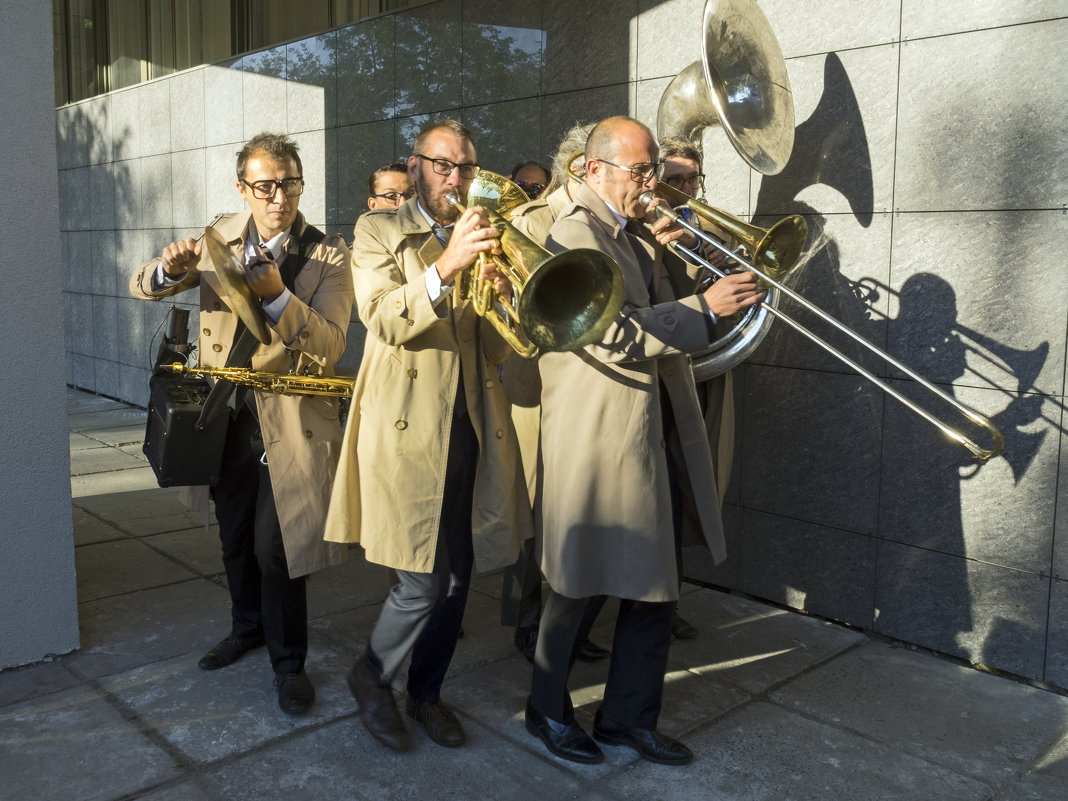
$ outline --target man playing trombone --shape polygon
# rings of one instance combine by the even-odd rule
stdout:
[[[542,386],[542,468],[536,517],[542,539],[542,568],[550,587],[543,611],[525,725],[557,756],[579,762],[600,762],[604,755],[577,722],[566,685],[576,652],[608,595],[621,599],[607,682],[592,733],[601,743],[630,746],[646,759],[665,764],[684,764],[693,759],[687,746],[657,730],[672,616],[678,596],[678,560],[675,532],[689,506],[693,540],[705,543],[717,562],[725,556],[712,464],[687,353],[703,350],[712,342],[715,317],[735,313],[763,298],[754,278],[745,274],[720,279],[703,293],[678,299],[668,272],[687,268],[664,250],[667,242],[677,239],[694,246],[695,236],[665,219],[655,223],[649,236],[639,226],[647,212],[644,195],[654,189],[659,171],[657,142],[646,126],[631,118],[612,117],[597,124],[586,144],[586,183],[552,226],[548,248],[594,248],[617,260],[625,280],[624,308],[600,341],[579,351],[542,353],[539,363]]]

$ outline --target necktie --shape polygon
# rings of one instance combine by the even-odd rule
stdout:
[[[447,245],[452,232],[452,226],[446,227],[435,222],[432,226],[433,233],[443,246]]]

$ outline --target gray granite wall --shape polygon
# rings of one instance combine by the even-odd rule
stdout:
[[[788,64],[795,99],[797,136],[791,163],[778,177],[749,171],[717,128],[704,133],[709,202],[761,222],[800,212],[811,225],[810,249],[790,282],[812,301],[997,423],[1005,436],[1006,454],[980,466],[932,426],[781,324],[747,363],[735,370],[737,448],[725,509],[731,556],[715,568],[697,551],[687,554],[688,575],[1023,676],[1068,687],[1068,533],[1065,529],[1065,372],[1068,283],[1061,244],[1067,232],[1066,75],[1054,62],[1068,40],[1063,4],[1052,0],[921,3],[910,0],[761,0]],[[218,65],[203,67],[58,110],[60,208],[67,276],[67,378],[71,384],[143,405],[149,364],[166,307],[126,298],[126,276],[136,264],[240,202],[231,178],[235,150],[264,127],[288,131],[302,145],[308,188],[300,205],[312,222],[347,235],[366,198],[366,175],[377,163],[408,155],[415,131],[431,117],[455,115],[474,130],[482,164],[504,173],[518,160],[547,159],[571,123],[628,112],[654,125],[658,100],[673,75],[700,56],[700,0],[606,2],[444,0]],[[981,439],[955,412],[923,398],[914,381],[838,338],[844,351],[968,435]],[[355,372],[362,334],[355,320],[343,368]],[[828,337],[827,327],[786,301],[783,309]]]
[[[4,13],[3,80],[0,84],[0,115],[4,120],[4,140],[10,156],[6,159],[0,209],[5,224],[0,232],[0,268],[5,288],[0,298],[0,332],[6,367],[0,380],[3,414],[0,418],[0,472],[4,477],[3,501],[0,511],[0,670],[33,662],[78,648],[79,639],[63,363],[60,356],[63,338],[63,270],[61,266],[54,128],[50,10],[47,4],[25,3],[18,13]]]

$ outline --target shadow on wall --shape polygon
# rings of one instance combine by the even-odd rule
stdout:
[[[1031,623],[1046,619],[1033,609],[998,617],[1002,604],[1018,609],[1046,601],[999,570],[989,571],[967,552],[961,488],[983,469],[963,448],[939,435],[935,428],[869,383],[834,382],[828,374],[851,370],[805,337],[778,323],[743,371],[747,379],[743,506],[871,535],[880,543],[869,564],[854,564],[850,580],[874,590],[873,629],[891,636],[1030,676],[1041,676],[1044,628]],[[1042,408],[1055,401],[1037,393],[1036,380],[1048,361],[1048,342],[1021,351],[959,323],[953,286],[928,271],[912,275],[895,294],[887,281],[868,277],[854,283],[841,273],[838,243],[827,232],[827,218],[797,199],[807,187],[823,183],[843,194],[857,223],[866,229],[873,220],[872,169],[864,126],[850,81],[837,55],[829,54],[825,64],[823,95],[811,117],[796,128],[794,153],[785,171],[762,180],[754,217],[761,226],[788,213],[804,214],[810,225],[810,244],[804,264],[788,279],[791,287],[876,346],[904,354],[902,361],[955,395],[954,382],[996,390],[1009,399],[992,420],[1005,436],[1005,458],[1017,485],[1029,471],[1049,429],[1064,431]],[[880,360],[786,298],[779,308],[878,376],[890,377],[893,387],[985,446],[990,439],[942,404]],[[819,597],[828,590],[822,566],[813,564],[801,571],[783,564],[761,567],[762,573],[779,573],[780,599],[799,598],[804,609],[834,616],[835,598]],[[828,436],[854,437],[847,452],[810,439],[826,421]],[[879,310],[892,296],[899,310],[896,319]],[[811,586],[796,586],[807,568]],[[982,372],[968,365],[970,361],[992,368]],[[1051,425],[1036,433],[1034,424],[1042,420]],[[748,391],[766,381],[762,394]],[[810,380],[825,385],[813,393]],[[757,447],[752,434],[763,427]],[[759,365],[780,367],[770,373]]]

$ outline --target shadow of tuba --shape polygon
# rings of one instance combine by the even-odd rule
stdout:
[[[493,257],[483,253],[477,262],[457,277],[456,288],[459,299],[469,301],[478,315],[486,318],[519,355],[532,359],[540,350],[553,351],[575,350],[597,341],[620,312],[624,299],[623,276],[617,263],[607,255],[591,249],[573,249],[554,255],[521,233],[506,219],[513,208],[529,200],[522,189],[506,177],[481,169],[470,186],[465,204],[452,192],[445,199],[462,212],[469,206],[481,206],[487,210],[492,224],[499,230],[502,255]],[[491,282],[478,278],[486,259],[492,260],[498,272],[505,276],[514,289],[511,301],[499,296]]]

